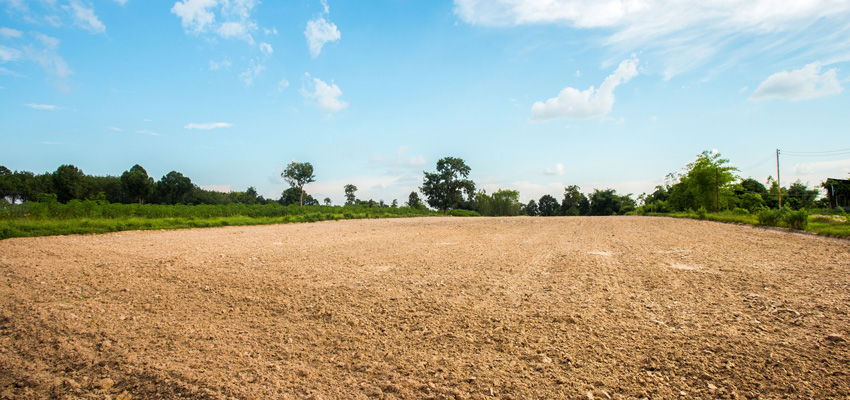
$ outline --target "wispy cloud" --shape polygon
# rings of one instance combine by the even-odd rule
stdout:
[[[161,136],[159,133],[148,130],[137,130],[136,133],[144,134],[154,136]]]
[[[40,110],[56,111],[61,109],[61,107],[55,105],[43,104],[27,103],[29,104],[25,104],[25,106],[33,109]]]
[[[273,53],[273,49],[271,45],[269,43],[263,42],[259,44],[260,51],[267,55],[271,55]]]
[[[314,100],[319,109],[335,112],[340,111],[348,107],[348,103],[340,99],[342,92],[340,88],[332,81],[330,85],[323,81],[317,78],[313,78],[307,73],[305,73],[305,88],[301,88],[301,93],[305,98]]]
[[[507,27],[521,25],[553,24],[591,31],[598,34],[597,39],[599,43],[620,54],[641,51],[652,56],[656,62],[653,68],[660,68],[666,79],[712,61],[726,67],[734,65],[736,60],[767,53],[774,57],[810,59],[824,59],[839,55],[846,57],[846,44],[850,36],[846,21],[850,15],[850,2],[837,0],[734,0],[718,1],[684,0],[677,1],[659,0],[625,1],[619,0],[455,0],[454,13],[464,22],[475,25]]]
[[[209,69],[213,71],[218,70],[224,68],[229,68],[231,65],[231,61],[227,60],[229,59],[224,59],[223,61],[217,62],[213,60],[209,60]]]
[[[68,6],[63,6],[63,8],[71,14],[74,20],[75,25],[79,26],[93,33],[105,33],[106,27],[98,18],[95,13],[93,8],[87,7],[78,0],[72,0]]]
[[[258,77],[266,69],[264,65],[259,64],[251,67],[245,70],[239,74],[239,79],[247,86],[253,85],[254,79]]]
[[[384,165],[392,167],[411,167],[417,169],[427,164],[423,155],[407,156],[410,149],[408,145],[403,145],[398,148],[394,158],[390,158],[383,155],[379,155],[370,157],[370,162]]]
[[[821,97],[837,95],[842,92],[843,88],[837,74],[838,70],[834,68],[820,74],[821,64],[813,63],[796,70],[778,72],[770,76],[758,86],[751,96],[750,100],[781,99],[785,99],[793,101],[809,100]]]
[[[124,130],[122,128],[117,127],[111,126],[106,128],[108,128],[108,129],[116,132],[120,132]]]
[[[637,65],[639,60],[633,58],[622,61],[614,73],[606,78],[597,91],[593,86],[583,91],[570,87],[564,88],[557,97],[551,98],[544,102],[540,101],[534,103],[531,110],[531,120],[536,121],[547,121],[555,119],[582,119],[604,117],[612,110],[615,98],[614,89],[621,84],[638,75]]]
[[[233,126],[233,124],[224,122],[216,122],[214,123],[191,123],[184,126],[184,130],[185,129],[208,130],[220,128],[225,128]]]
[[[58,142],[47,141],[38,142],[41,144],[48,145],[61,145],[64,143]]]

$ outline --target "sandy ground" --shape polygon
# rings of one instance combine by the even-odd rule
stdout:
[[[850,398],[850,242],[703,221],[632,217],[521,218],[431,218],[344,221],[303,224],[0,240],[0,398],[109,398],[312,399],[405,398],[443,399],[670,398]]]

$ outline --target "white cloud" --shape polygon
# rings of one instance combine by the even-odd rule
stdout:
[[[196,33],[205,31],[208,26],[214,24],[215,20],[215,15],[210,9],[217,6],[217,0],[186,0],[176,2],[170,12],[181,18],[184,29],[190,29]]]
[[[22,36],[22,32],[11,28],[1,27],[0,28],[0,36],[11,38],[18,38]]]
[[[850,171],[850,159],[823,161],[805,163],[801,163],[795,164],[792,170],[793,172],[790,177],[791,181],[787,181],[783,173],[783,187],[787,182],[791,182],[799,179],[802,181],[816,179],[825,180],[830,177],[844,179]]]
[[[323,47],[326,43],[336,41],[340,39],[341,35],[336,25],[325,20],[323,16],[317,19],[308,21],[306,29],[304,33],[307,39],[310,52],[312,57],[315,58],[320,54]]]
[[[544,175],[564,175],[565,171],[563,164],[559,163],[554,166],[555,167],[545,169],[543,172]]]
[[[125,6],[128,0],[113,0],[117,3],[123,6],[124,4]]]
[[[0,46],[0,62],[4,62],[15,61],[19,60],[22,57],[23,53],[16,49],[3,46]]]
[[[778,72],[770,76],[758,86],[751,96],[751,100],[778,99],[786,99],[794,101],[808,100],[820,97],[836,95],[844,91],[837,76],[837,69],[830,69],[820,75],[821,65],[817,63],[811,63],[798,70]]]
[[[87,7],[77,0],[72,0],[68,6],[62,6],[68,11],[69,11],[74,19],[76,25],[80,26],[93,33],[103,33],[106,29],[105,25],[101,22],[95,14],[93,9]]]
[[[225,128],[233,126],[233,124],[224,122],[217,122],[215,123],[191,123],[184,126],[185,129],[190,129],[207,130],[219,128]]]
[[[58,55],[59,40],[55,38],[42,34],[36,34],[36,37],[43,47],[39,48],[32,46],[28,46],[24,47],[24,52],[27,58],[34,61],[40,65],[51,74],[61,78],[66,78],[73,73],[62,57]]]
[[[382,155],[370,157],[370,161],[375,163],[387,165],[393,167],[411,167],[418,168],[424,166],[426,163],[425,159],[423,155],[411,156],[406,156],[409,151],[409,146],[405,145],[401,145],[397,150],[395,158],[391,159]],[[390,171],[394,173],[398,171]]]
[[[37,110],[43,110],[54,111],[59,110],[62,108],[56,105],[40,104],[29,103],[24,105],[28,107]]]
[[[622,61],[614,73],[606,78],[597,90],[592,86],[588,89],[583,91],[570,87],[564,88],[557,97],[548,99],[544,102],[539,101],[534,103],[531,110],[532,115],[531,119],[535,121],[547,121],[555,119],[582,119],[604,117],[612,110],[615,98],[613,91],[619,85],[627,82],[638,74],[637,68],[638,60],[634,58]]]
[[[257,0],[178,0],[171,9],[171,13],[179,17],[185,30],[194,34],[211,33],[225,39],[239,39],[254,44],[252,33],[258,30],[257,23],[250,17],[256,4]]]
[[[627,54],[637,50],[650,54],[656,62],[653,68],[658,67],[668,79],[677,74],[711,61],[718,61],[725,69],[735,65],[738,60],[769,52],[774,57],[795,57],[811,59],[823,59],[834,56],[847,57],[846,44],[848,40],[847,20],[850,13],[850,2],[843,0],[727,0],[715,1],[693,0],[454,0],[454,12],[460,20],[473,25],[504,26],[551,24],[591,30],[600,35],[590,38],[622,54]]]
[[[277,88],[277,90],[279,93],[286,89],[290,84],[290,83],[284,76],[279,82]]]
[[[315,100],[318,108],[324,110],[335,112],[340,111],[348,106],[348,103],[338,98],[342,95],[341,89],[333,82],[329,85],[325,82],[317,78],[311,78],[309,74],[305,73],[305,77],[308,87],[312,87],[312,89],[302,89],[301,93],[306,98]]]
[[[231,62],[227,59],[224,60],[220,62],[218,62],[211,60],[209,62],[209,69],[214,71],[223,68],[228,68],[231,66]]]
[[[265,70],[265,66],[261,65],[256,65],[251,67],[239,74],[239,79],[247,86],[253,85],[253,81]]]
[[[156,136],[161,136],[160,134],[149,130],[137,130],[136,133],[147,134],[147,135]]]
[[[122,132],[123,130],[122,128],[114,127],[115,126],[111,126],[107,129],[117,132]]]
[[[267,55],[271,55],[273,53],[273,49],[271,45],[269,43],[263,42],[259,45],[260,50]]]
[[[265,35],[278,35],[278,32],[276,28],[269,29],[267,28],[263,28],[263,31]]]

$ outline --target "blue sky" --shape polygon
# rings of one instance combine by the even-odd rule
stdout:
[[[518,189],[524,202],[548,193],[560,198],[565,185],[579,185],[584,192],[612,187],[622,193],[648,192],[705,150],[718,150],[747,176],[763,181],[775,172],[774,150],[780,148],[783,185],[798,179],[812,186],[830,177],[847,177],[850,165],[850,122],[850,3],[845,0],[724,0],[720,1],[622,0],[289,1],[221,0],[144,1],[140,0],[0,0],[0,166],[42,173],[70,163],[93,175],[119,175],[138,162],[156,179],[176,169],[204,188],[241,191],[252,185],[267,197],[278,198],[286,185],[278,175],[291,160],[312,162],[317,180],[305,189],[316,198],[343,202],[343,185],[356,184],[359,198],[404,202],[440,157],[453,156],[465,159],[480,189]]]

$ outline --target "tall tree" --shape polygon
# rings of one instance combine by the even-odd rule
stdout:
[[[470,197],[474,194],[475,188],[474,181],[467,179],[470,172],[470,167],[468,167],[462,159],[453,157],[446,157],[441,159],[437,163],[437,171],[433,173],[425,172],[425,176],[423,182],[423,186],[419,189],[425,196],[429,205],[435,208],[443,210],[445,215],[450,208],[455,208],[463,199],[463,193]]]
[[[561,215],[571,216],[588,215],[590,206],[589,200],[584,194],[580,192],[580,187],[576,185],[572,185],[565,188],[564,197],[561,203]]]
[[[594,192],[590,196],[590,215],[596,216],[615,215],[620,212],[623,205],[623,202],[621,196],[617,195],[616,190],[612,189],[600,190],[594,188]]]
[[[313,173],[313,166],[308,162],[300,163],[292,161],[287,167],[281,175],[292,187],[296,187],[300,190],[299,205],[304,205],[304,192],[303,187],[308,183],[315,182],[315,176]]]
[[[346,184],[344,187],[345,196],[346,200],[346,205],[353,205],[357,204],[357,201],[355,193],[358,189],[355,185],[351,184]]]
[[[523,208],[522,210],[523,214],[530,216],[537,216],[538,214],[538,207],[537,202],[533,199],[531,199]]]
[[[122,174],[120,179],[124,190],[131,197],[137,200],[139,205],[143,204],[144,198],[151,194],[154,187],[154,182],[153,178],[150,178],[144,168],[137,164],[130,169]]]
[[[690,206],[695,209],[703,207],[709,210],[719,211],[719,209],[727,207],[730,199],[735,197],[731,185],[739,179],[735,174],[736,168],[728,165],[729,160],[721,158],[720,152],[705,151],[698,156],[694,162],[687,164],[687,173],[679,179],[684,184],[685,194],[690,201]]]
[[[558,209],[558,202],[552,195],[546,194],[541,197],[538,202],[538,214],[541,216],[556,216]]]
[[[79,199],[83,191],[83,183],[84,173],[78,168],[72,165],[61,165],[52,175],[52,183],[59,202],[65,203],[73,199]]]
[[[412,191],[409,195],[407,203],[407,206],[413,208],[419,209],[424,207],[420,198],[417,192],[416,191]]]
[[[194,189],[194,185],[191,179],[176,171],[172,171],[162,177],[156,185],[155,189],[157,201],[164,204],[176,204],[180,203],[185,204],[189,204],[189,196]]]
[[[515,216],[519,215],[520,205],[519,197],[520,195],[518,191],[512,190],[501,189],[491,194],[493,215],[498,216]]]

